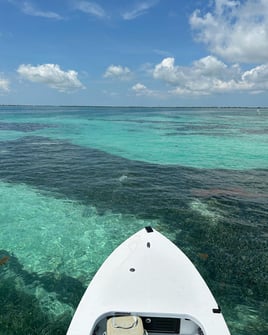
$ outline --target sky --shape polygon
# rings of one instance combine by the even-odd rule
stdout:
[[[98,0],[94,1],[80,0],[0,0],[0,104],[82,105],[148,106],[268,106],[268,0]]]

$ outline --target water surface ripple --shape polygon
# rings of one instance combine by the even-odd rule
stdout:
[[[1,106],[0,112],[0,334],[65,334],[73,313],[87,285],[102,262],[116,246],[133,233],[146,225],[152,225],[179,246],[191,259],[204,277],[222,308],[227,322],[233,335],[263,335],[268,333],[268,166],[267,162],[268,134],[267,110],[241,109],[100,108],[72,107]]]

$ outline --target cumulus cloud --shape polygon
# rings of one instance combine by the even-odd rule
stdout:
[[[28,15],[42,17],[46,18],[59,20],[63,18],[58,14],[54,12],[50,11],[43,11],[36,8],[30,3],[26,1],[25,3],[24,1],[21,8],[24,13]]]
[[[132,20],[137,18],[138,17],[147,13],[149,9],[156,5],[157,1],[146,1],[139,3],[136,7],[131,10],[122,13],[122,16],[124,20]]]
[[[32,82],[43,83],[61,92],[68,92],[73,91],[77,89],[82,89],[84,88],[83,84],[79,81],[77,76],[77,72],[73,70],[65,71],[60,69],[59,65],[55,64],[45,64],[36,66],[21,64],[17,70],[18,73],[24,78]]]
[[[104,18],[108,16],[103,8],[98,4],[94,2],[84,1],[79,1],[77,2],[76,2],[74,7],[79,10],[87,14],[89,14],[99,18]]]
[[[231,0],[214,0],[213,5],[207,13],[203,13],[198,9],[190,16],[190,24],[196,35],[196,39],[208,46],[211,52],[229,61],[236,62],[255,63],[268,62],[268,0],[249,0],[245,1]]]
[[[0,93],[1,91],[4,92],[9,92],[10,88],[9,89],[10,84],[8,80],[2,77],[0,77]]]
[[[209,95],[214,93],[235,92],[241,92],[246,91],[249,93],[256,93],[263,92],[268,90],[268,64],[255,67],[250,70],[244,71],[237,64],[231,65],[227,65],[213,56],[207,56],[196,61],[190,66],[179,66],[175,65],[175,59],[170,57],[162,60],[162,62],[156,65],[153,71],[153,77],[169,84],[173,87],[172,92],[179,95]]]
[[[253,93],[257,93],[261,92],[268,91],[268,64],[263,64],[252,69],[244,72],[242,76],[242,80],[248,83],[252,86],[252,89]]]
[[[123,80],[129,79],[131,75],[131,72],[129,68],[127,67],[123,67],[120,65],[116,66],[114,65],[110,65],[107,69],[105,73],[104,72],[104,77],[107,78],[115,78]]]
[[[138,83],[132,86],[132,91],[138,96],[150,96],[154,95],[154,92],[146,87],[146,86],[140,83]]]

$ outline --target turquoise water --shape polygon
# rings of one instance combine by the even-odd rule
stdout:
[[[108,114],[106,108],[69,108],[59,107],[41,108],[35,107],[24,109],[20,112],[11,107],[1,120],[7,123],[16,123],[17,129],[2,129],[1,139],[13,139],[25,136],[25,131],[38,135],[56,139],[66,140],[73,144],[86,147],[94,148],[129,159],[133,159],[151,163],[168,164],[175,164],[200,168],[219,168],[236,169],[267,168],[267,157],[268,109],[197,109],[180,109],[118,108],[110,109]],[[18,122],[22,123],[27,126],[20,129]],[[40,125],[44,125],[43,129]]]
[[[122,241],[144,226],[151,225],[167,236],[182,249],[194,263],[206,280],[222,308],[227,322],[233,335],[263,335],[268,333],[268,157],[268,109],[232,108],[136,108],[78,107],[1,106],[0,111],[0,255],[0,285],[0,334],[65,334],[73,313],[86,287],[102,262]]]

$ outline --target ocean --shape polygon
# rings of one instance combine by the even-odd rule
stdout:
[[[222,309],[232,335],[268,335],[268,108],[184,108],[19,106],[0,106],[0,335],[52,335],[65,334],[76,307],[85,289],[101,264],[114,248],[139,229],[150,225],[169,238],[184,251],[201,273]]]

